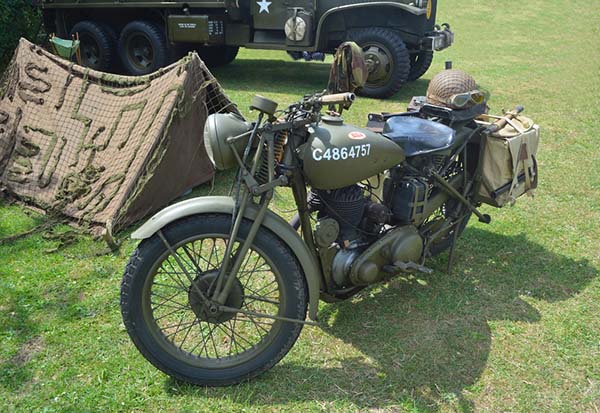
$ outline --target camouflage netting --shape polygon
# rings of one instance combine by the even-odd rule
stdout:
[[[218,83],[197,55],[191,55],[174,64],[151,75],[143,77],[117,76],[90,70],[61,59],[22,39],[0,86],[0,181],[17,197],[84,223],[103,225],[118,230],[160,208],[190,188],[210,180],[215,172],[205,152],[202,133],[205,120],[210,113],[238,111],[224,94]]]

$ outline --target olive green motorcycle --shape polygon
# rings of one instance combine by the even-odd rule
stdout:
[[[257,121],[250,123],[235,114],[213,114],[207,119],[204,136],[217,169],[239,168],[230,196],[208,196],[182,201],[159,212],[131,235],[142,241],[129,260],[122,283],[121,304],[125,327],[138,349],[154,366],[176,379],[208,386],[230,385],[256,376],[274,366],[294,346],[304,324],[316,324],[319,299],[331,302],[351,297],[363,288],[402,273],[431,272],[424,260],[450,248],[450,263],[454,244],[473,214],[486,223],[490,217],[479,212],[475,198],[482,128],[487,127],[473,120],[485,111],[485,103],[460,111],[426,104],[411,112],[388,115],[370,115],[368,129],[346,124],[330,105],[346,105],[354,100],[353,93],[330,94],[312,94],[278,112],[277,103],[256,95],[250,108],[258,112]],[[289,223],[268,208],[277,187],[291,187],[298,213]]]

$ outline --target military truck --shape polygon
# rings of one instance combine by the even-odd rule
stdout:
[[[98,70],[107,71],[117,70],[127,74],[142,75],[155,71],[189,50],[196,50],[207,64],[213,67],[228,64],[234,60],[240,47],[279,50],[291,52],[318,52],[331,53],[344,41],[353,40],[363,48],[369,71],[369,78],[361,93],[368,97],[386,98],[396,93],[405,82],[416,80],[426,72],[431,64],[434,52],[449,47],[453,42],[453,35],[448,25],[435,25],[437,0],[192,0],[188,1],[142,0],[37,0],[43,10],[46,31],[67,38],[77,33],[81,41],[82,64]]]

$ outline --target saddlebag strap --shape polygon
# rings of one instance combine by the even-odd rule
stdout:
[[[513,151],[517,148],[511,148],[511,152],[513,152],[513,163],[514,167],[513,174],[513,180],[508,194],[512,204],[516,201],[516,197],[513,196],[513,193],[519,183],[520,167],[522,167],[524,175],[525,175],[524,192],[528,192],[531,188],[531,177],[529,168],[531,163],[527,143],[525,140],[520,140],[516,158]]]

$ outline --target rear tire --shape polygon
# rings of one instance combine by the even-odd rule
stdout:
[[[81,21],[74,25],[71,31],[71,36],[79,35],[80,44],[81,62],[82,65],[91,69],[106,72],[110,71],[114,66],[116,59],[116,40],[112,31],[104,24],[91,21]]]
[[[218,67],[226,65],[230,63],[235,60],[239,51],[239,47],[235,46],[213,46],[211,47],[207,47],[199,48],[197,51],[201,58],[209,68]]]
[[[256,376],[271,368],[292,348],[302,329],[302,324],[274,320],[235,313],[208,314],[196,296],[189,280],[183,273],[171,254],[157,234],[142,242],[133,254],[126,268],[121,287],[121,307],[124,323],[133,342],[145,358],[160,370],[177,379],[191,383],[209,386],[231,385]],[[251,247],[251,253],[233,285],[232,292],[227,301],[227,306],[305,320],[307,306],[307,289],[304,276],[294,255],[278,237],[265,228],[260,228]],[[162,229],[163,234],[193,276],[195,285],[209,295],[224,253],[224,244],[219,242],[228,237],[231,224],[231,215],[212,214],[189,217],[175,222]],[[252,222],[244,220],[240,228],[239,242],[248,234]],[[265,283],[268,292],[263,299],[256,299],[264,289],[260,283]],[[253,331],[252,322],[259,336]],[[253,278],[255,270],[259,277]],[[229,353],[222,353],[228,347]],[[158,302],[168,296],[163,303]],[[255,262],[252,257],[259,257]]]
[[[157,24],[146,21],[134,21],[125,26],[122,31],[119,40],[119,53],[122,65],[125,71],[129,74],[136,76],[146,75],[154,72],[168,64],[168,47],[166,37],[163,31]]]
[[[414,81],[420,78],[427,72],[431,65],[433,60],[433,51],[426,50],[410,55],[410,71],[408,77],[408,81]]]
[[[362,47],[369,72],[369,76],[365,85],[358,93],[363,96],[375,98],[387,98],[395,94],[408,79],[410,68],[410,57],[404,41],[398,32],[390,29],[378,27],[371,27],[350,30],[348,38]]]
[[[431,257],[438,255],[443,252],[450,248],[452,244],[454,233],[454,231],[458,231],[457,239],[461,236],[467,225],[473,213],[469,213],[465,218],[463,218],[462,222],[458,224],[456,228],[451,230],[447,235],[445,235],[429,246],[429,253]]]

